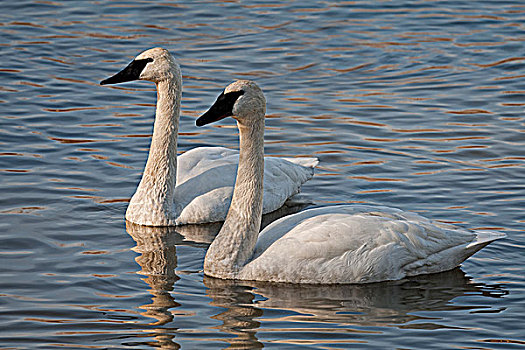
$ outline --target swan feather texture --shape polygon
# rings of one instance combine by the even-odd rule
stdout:
[[[239,275],[239,279],[303,283],[365,283],[389,280],[395,280],[414,275],[434,273],[453,269],[481,248],[504,235],[496,232],[486,232],[480,237],[477,233],[451,225],[433,221],[414,213],[388,207],[356,205],[339,205],[311,209],[279,219],[268,226],[259,235],[251,260],[244,266]]]
[[[224,91],[223,95],[236,96],[237,100],[231,107],[230,113],[214,113],[225,109],[216,105],[225,99],[220,99],[202,116],[197,121],[197,125],[203,125],[230,116],[237,120],[240,137],[240,158],[238,172],[231,206],[221,230],[208,249],[204,263],[204,274],[216,278],[280,282],[322,284],[366,283],[400,279],[409,276],[441,272],[455,268],[470,256],[494,240],[505,237],[502,233],[486,231],[477,232],[430,220],[417,214],[383,206],[355,205],[351,204],[314,208],[284,217],[272,223],[259,233],[262,208],[264,149],[263,145],[264,123],[264,109],[258,107],[264,100],[264,94],[253,81],[240,80],[231,84]]]
[[[230,206],[235,182],[239,158],[239,151],[221,147],[200,147],[191,150],[178,157],[177,183],[175,193],[175,201],[182,209],[176,221],[186,223],[194,223],[224,221]],[[283,206],[287,199],[298,193],[302,184],[313,177],[313,168],[319,161],[315,158],[286,158],[266,157],[264,171],[263,214],[269,213]]]

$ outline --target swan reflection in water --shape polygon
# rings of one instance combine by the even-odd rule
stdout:
[[[142,315],[158,319],[154,324],[163,325],[173,320],[174,314],[169,309],[180,306],[173,298],[170,293],[175,282],[180,279],[176,274],[177,260],[176,245],[189,245],[206,249],[221,228],[223,222],[197,225],[186,225],[174,227],[151,227],[138,225],[126,220],[126,230],[135,241],[136,245],[133,250],[140,254],[135,259],[142,269],[137,273],[147,276],[144,280],[151,288],[149,292],[153,295],[152,303],[141,307],[146,310]],[[297,212],[311,204],[308,200],[300,196],[296,196],[279,209],[263,216],[261,226],[263,228],[280,217]]]
[[[397,281],[355,285],[303,285],[261,282],[223,280],[204,276],[205,293],[211,300],[209,305],[221,309],[212,318],[223,322],[217,329],[232,336],[221,339],[233,347],[259,348],[264,346],[257,338],[257,331],[262,332],[261,322],[272,322],[272,316],[265,316],[271,309],[290,314],[286,318],[288,322],[309,322],[337,324],[330,332],[345,332],[345,327],[392,327],[432,329],[446,327],[426,320],[424,325],[410,323],[425,318],[417,316],[417,312],[475,309],[483,308],[478,303],[471,305],[454,305],[453,299],[466,295],[481,295],[492,298],[498,298],[508,293],[499,287],[473,283],[459,267],[451,271],[430,275],[424,275]],[[138,273],[146,276],[145,281],[153,298],[150,304],[140,306],[144,311],[142,315],[156,320],[148,324],[157,328],[150,330],[154,339],[161,348],[179,348],[174,339],[177,333],[177,324],[169,324],[177,317],[196,317],[191,313],[183,311],[184,307],[174,299],[172,293],[180,277],[176,275],[177,261],[176,246],[183,245],[206,249],[220,229],[222,223],[173,227],[146,227],[127,222],[126,230],[137,243],[133,250],[140,254],[135,260],[142,268]],[[195,271],[202,269],[202,265],[197,265]],[[216,341],[218,337],[206,338]],[[274,216],[266,221],[274,221]],[[323,342],[328,340],[318,339]]]

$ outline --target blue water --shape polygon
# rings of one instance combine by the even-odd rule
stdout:
[[[4,349],[125,349],[303,348],[492,349],[524,349],[525,279],[525,214],[525,114],[525,7],[521,1],[488,1],[349,1],[228,2],[218,1],[157,2],[153,1],[3,1],[0,16],[0,265],[0,347]],[[123,212],[137,185],[147,156],[156,99],[153,83],[137,82],[111,87],[99,87],[98,82],[121,69],[138,53],[155,45],[168,48],[181,63],[184,79],[179,151],[203,145],[238,147],[237,132],[231,119],[206,128],[195,128],[195,120],[230,81],[241,78],[256,80],[268,98],[265,153],[276,156],[317,156],[321,162],[315,177],[302,188],[304,196],[319,205],[338,203],[384,204],[473,229],[486,228],[506,233],[507,238],[488,246],[453,272],[373,285],[324,287],[219,281],[202,276],[203,256],[218,226],[157,229],[126,225]]]

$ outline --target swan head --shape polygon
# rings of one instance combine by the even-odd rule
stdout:
[[[180,74],[180,69],[177,63],[171,54],[165,49],[157,47],[145,51],[141,53],[130,63],[124,69],[112,76],[100,82],[101,85],[121,83],[136,80],[145,80],[157,83],[176,78],[176,74]]]
[[[238,80],[227,86],[207,112],[197,119],[196,125],[201,126],[223,119],[230,116],[237,120],[239,124],[249,125],[264,118],[266,110],[266,101],[263,92],[255,82],[247,80]]]

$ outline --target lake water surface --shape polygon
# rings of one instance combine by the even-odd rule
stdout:
[[[0,25],[0,348],[5,349],[178,349],[255,348],[296,349],[390,348],[407,349],[525,349],[525,112],[525,4],[521,1],[201,1],[20,1],[1,2]],[[236,78],[257,80],[267,96],[266,153],[271,156],[317,156],[321,161],[315,177],[303,187],[303,196],[317,204],[362,203],[389,205],[473,229],[486,228],[506,233],[508,237],[487,247],[453,271],[394,282],[355,286],[304,286],[222,281],[203,277],[202,260],[218,225],[163,229],[126,225],[123,214],[141,176],[151,136],[156,95],[153,83],[137,82],[104,88],[97,83],[121,69],[138,53],[153,46],[166,47],[177,57],[183,70],[184,86],[179,145],[180,153],[204,144],[238,148],[237,131],[232,119],[204,128],[195,128],[195,118],[207,108],[226,85]]]

